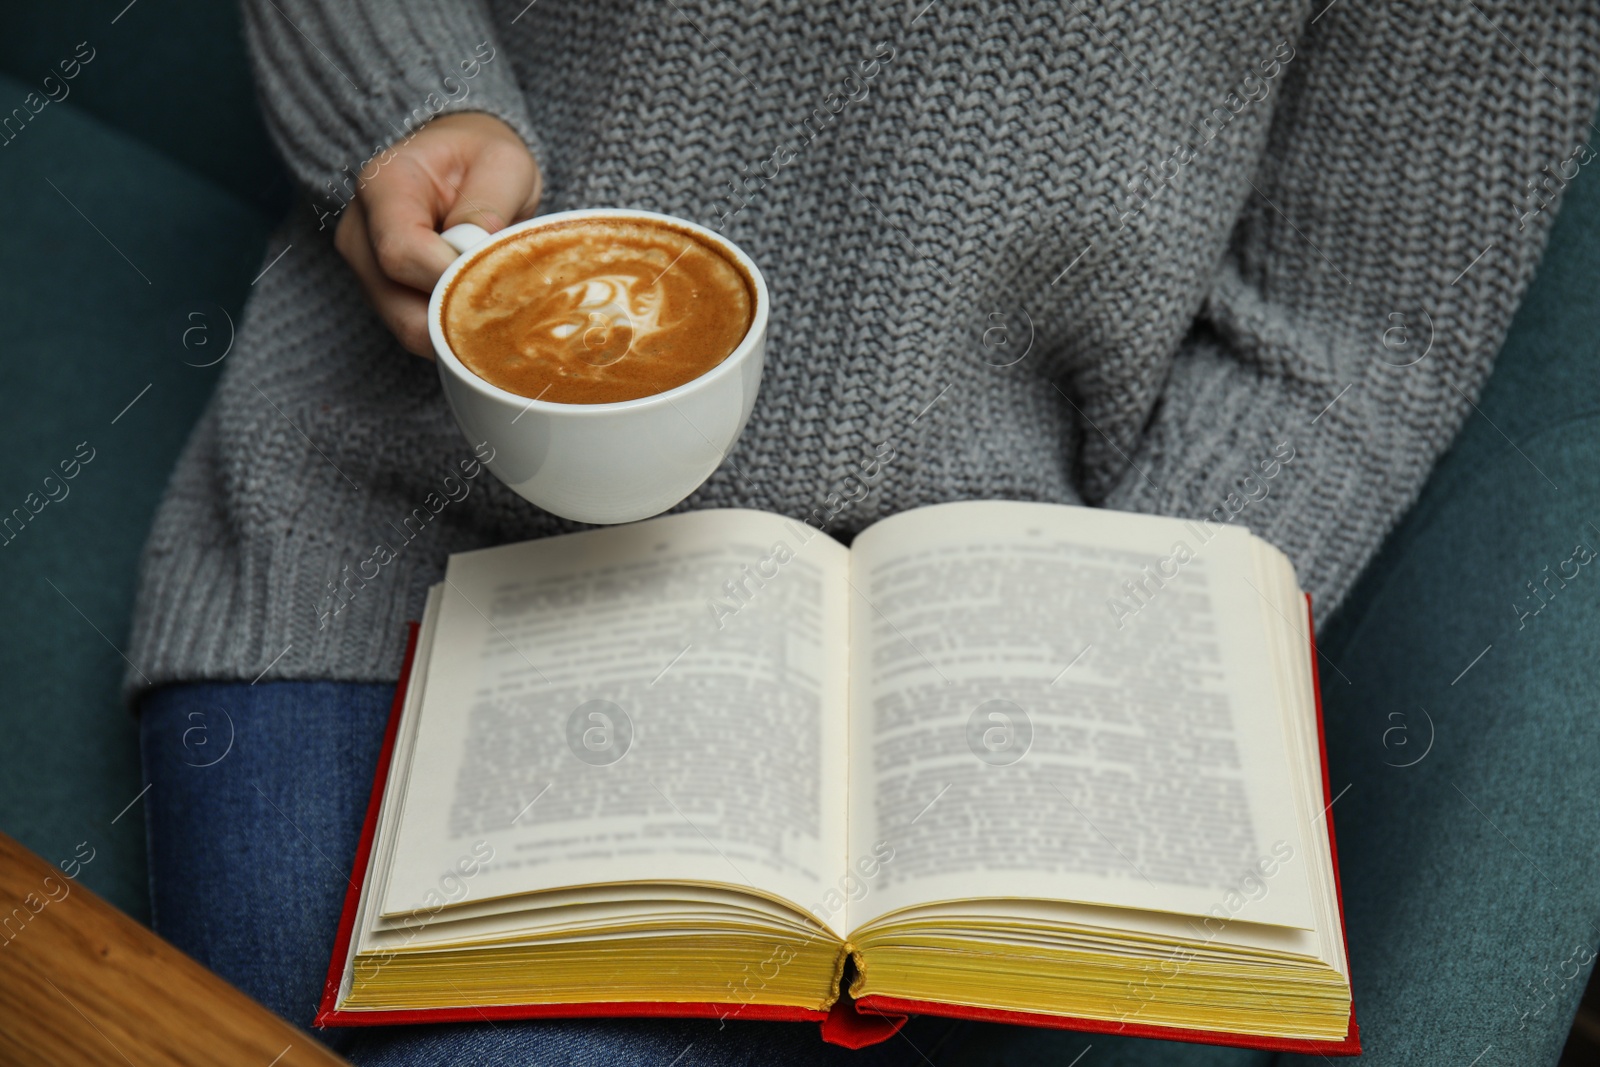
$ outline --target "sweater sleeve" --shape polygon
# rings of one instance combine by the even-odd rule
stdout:
[[[1585,146],[1600,79],[1594,14],[1557,2],[1507,8],[1473,5],[1437,13],[1438,27],[1412,27],[1415,50],[1388,53],[1378,46],[1384,35],[1361,19],[1329,16],[1307,30],[1254,172],[1236,175],[1237,222],[1193,328],[1179,346],[1151,418],[1098,468],[1107,475],[1096,495],[1106,506],[1242,523],[1286,551],[1324,620],[1419,491],[1466,418],[1481,418],[1474,405],[1539,257],[1562,187],[1592,155]],[[1356,86],[1388,85],[1387,99],[1357,98]],[[1090,433],[1085,450],[1119,447]],[[1383,64],[1383,77],[1351,68]],[[1529,459],[1528,478],[1548,480]]]
[[[542,154],[509,56],[501,49],[484,0],[341,0],[242,0],[246,37],[267,125],[297,181],[310,194],[326,224],[352,198],[362,167],[382,163],[386,149],[410,139],[427,121],[446,113],[482,111],[506,121],[538,157]]]

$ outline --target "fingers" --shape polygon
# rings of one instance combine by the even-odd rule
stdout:
[[[530,216],[537,205],[540,190],[539,173],[521,139],[509,140],[496,137],[483,140],[473,158],[466,161],[461,181],[455,189],[456,199],[443,220],[444,228],[463,223],[473,223],[492,233],[516,221]]]
[[[393,281],[423,291],[430,289],[457,254],[439,235],[435,227],[452,194],[429,175],[422,161],[399,157],[373,177],[356,199],[366,208],[365,221],[373,255],[382,271]]]
[[[431,359],[434,355],[427,327],[428,296],[423,292],[392,280],[380,265],[374,252],[365,207],[358,198],[346,208],[335,232],[335,245],[355,273],[369,301],[391,331],[406,349],[416,355]]]
[[[468,221],[492,232],[534,213],[543,186],[538,168],[522,139],[506,123],[485,113],[469,112],[440,117],[393,151],[392,157],[362,174],[362,185],[336,228],[335,245],[355,272],[373,306],[408,351],[431,358],[433,354],[426,323],[427,295],[457,254],[439,235],[440,230]]]

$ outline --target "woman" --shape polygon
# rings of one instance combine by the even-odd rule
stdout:
[[[767,371],[756,412],[735,451],[684,507],[747,506],[804,516],[884,441],[896,455],[881,481],[834,520],[843,537],[906,507],[978,497],[1077,503],[1241,522],[1284,549],[1327,620],[1472,409],[1586,136],[1600,78],[1595,12],[1557,0],[1510,9],[1483,4],[1139,5],[1109,11],[1050,3],[745,8],[718,0],[691,6],[245,0],[249,40],[270,129],[306,195],[270,250],[232,360],[173,478],[147,548],[132,660],[140,665],[156,926],[179,945],[291,1019],[308,1022],[319,991],[405,633],[450,552],[572,529],[483,478],[374,578],[327,610],[341,574],[469,452],[441,402],[423,321],[427,290],[454,256],[437,232],[462,221],[494,229],[537,212],[609,204],[657,209],[715,226],[759,261],[775,297]],[[808,1027],[573,1021],[333,1034],[359,1062],[811,1062],[831,1056]],[[1362,1002],[1363,982],[1428,970],[1421,945],[1359,960],[1354,981],[1371,1059],[1417,1063],[1438,1052],[1396,1007]],[[929,1019],[864,1057],[904,1062],[975,1054],[970,1037]],[[1260,1062],[1256,1053],[1101,1039],[1127,1062]],[[238,734],[231,757],[210,767],[184,747],[194,724],[225,718]],[[1535,1024],[1534,1059],[1559,1046],[1558,1011]],[[1088,1039],[1030,1034],[1066,1061]],[[1477,974],[1494,976],[1500,961],[1467,951]],[[1471,885],[1475,863],[1464,857],[1450,876]]]

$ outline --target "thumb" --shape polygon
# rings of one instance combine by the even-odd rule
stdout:
[[[491,233],[531,215],[538,202],[540,187],[539,172],[529,152],[519,144],[496,144],[479,152],[466,169],[456,193],[456,201],[445,215],[443,228],[465,223],[472,223]]]

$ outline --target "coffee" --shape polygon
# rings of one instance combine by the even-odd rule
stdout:
[[[441,313],[446,340],[459,360],[481,379],[518,395],[554,403],[601,404],[647,397],[692,381],[725,360],[744,339],[755,317],[754,287],[743,269],[710,242],[684,229],[644,219],[593,217],[530,229],[483,252],[458,273],[444,296]]]

